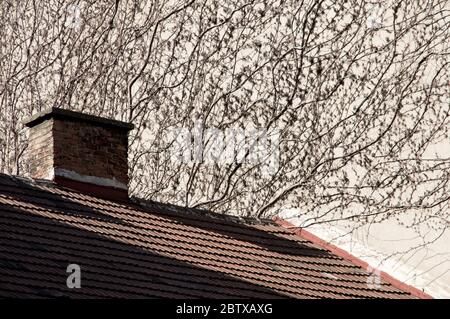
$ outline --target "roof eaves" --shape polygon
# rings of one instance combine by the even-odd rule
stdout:
[[[365,269],[369,267],[368,263],[351,254],[344,250],[334,245],[329,243],[304,229],[293,224],[277,216],[273,218],[274,222],[281,226],[294,232],[298,236],[302,238],[310,241],[330,251],[334,254],[351,262],[356,265]],[[433,297],[427,294],[419,289],[405,283],[397,279],[385,272],[377,269],[373,269],[379,271],[381,278],[388,282],[393,286],[414,296],[421,299],[433,299]]]

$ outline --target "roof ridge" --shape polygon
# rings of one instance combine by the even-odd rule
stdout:
[[[182,206],[170,203],[165,203],[152,200],[147,200],[133,196],[129,199],[134,203],[146,208],[152,208],[160,205],[166,208],[171,208],[172,212],[178,213],[182,212],[185,216],[187,212],[188,213],[195,216],[199,216],[208,217],[225,221],[234,222],[240,224],[244,223],[247,225],[253,224],[254,225],[271,225],[278,226],[272,219],[267,218],[251,217],[247,217],[235,215],[230,215],[213,211],[211,210],[201,209]]]
[[[139,207],[152,208],[156,206],[163,207],[180,215],[189,216],[187,215],[206,217],[234,223],[250,225],[271,225],[278,226],[271,218],[247,217],[235,215],[230,215],[213,211],[211,210],[188,207],[181,206],[176,204],[168,203],[145,199],[135,196],[130,196],[130,203],[137,204]],[[123,204],[123,202],[116,202],[112,200],[105,199],[89,194],[84,194],[76,190],[58,185],[51,181],[42,179],[34,179],[23,176],[0,173],[0,177],[5,177],[13,180],[26,183],[32,186],[43,186],[67,191],[91,197],[103,201],[119,204]]]

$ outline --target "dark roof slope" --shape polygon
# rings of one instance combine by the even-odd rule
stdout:
[[[162,204],[138,202],[122,203],[104,200],[57,187],[51,184],[22,179],[0,174],[0,297],[62,297],[85,298],[99,297],[148,298],[154,297],[185,298],[356,298],[409,298],[414,297],[382,280],[380,288],[369,288],[367,284],[369,273],[360,267],[301,237],[269,220],[244,219],[234,218]],[[70,289],[66,287],[67,266],[74,263],[81,266],[81,289]]]

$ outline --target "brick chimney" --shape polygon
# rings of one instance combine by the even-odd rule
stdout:
[[[132,124],[89,115],[58,108],[50,108],[35,115],[24,121],[25,125],[30,128],[29,137],[28,155],[30,167],[30,174],[32,178],[50,180],[59,185],[73,189],[87,194],[109,199],[127,200],[128,196],[128,132],[134,128]]]

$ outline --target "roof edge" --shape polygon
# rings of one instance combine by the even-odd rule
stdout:
[[[73,120],[87,122],[102,125],[110,126],[130,131],[130,130],[134,129],[134,125],[130,123],[115,120],[106,118],[83,113],[73,111],[66,109],[54,107],[51,107],[35,114],[25,119],[22,123],[27,127],[32,127],[43,122],[48,119],[53,118]]]
[[[297,226],[277,216],[276,215],[273,219],[275,223],[285,228],[290,229],[295,229],[294,233],[298,236],[308,240],[330,251],[334,254],[351,262],[360,267],[367,269],[370,265],[366,262],[361,259],[338,247],[326,241],[311,233],[303,228]],[[410,294],[421,299],[434,299],[433,297],[424,292],[417,288],[403,282],[397,279],[385,272],[378,269],[375,269],[380,272],[381,277],[388,282],[393,286]]]
[[[269,218],[247,217],[240,216],[236,215],[230,215],[213,211],[211,210],[182,206],[170,203],[166,203],[150,200],[143,199],[138,197],[132,196],[130,200],[139,206],[147,209],[151,209],[155,207],[159,207],[163,206],[167,210],[180,214],[185,217],[194,216],[200,216],[212,218],[218,220],[235,223],[243,225],[276,225],[273,220]]]

